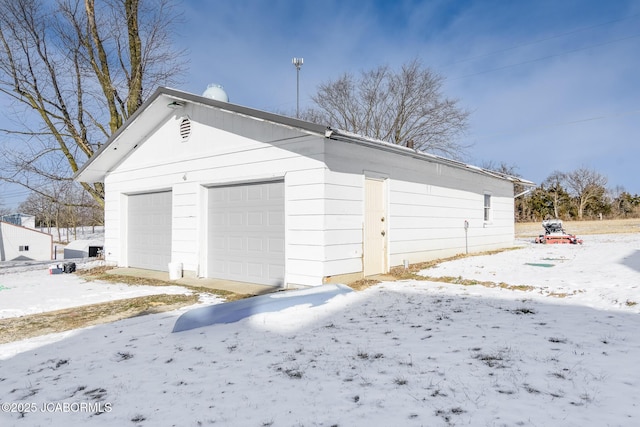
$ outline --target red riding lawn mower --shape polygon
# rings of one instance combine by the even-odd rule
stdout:
[[[584,242],[575,236],[566,232],[562,226],[562,221],[558,219],[554,219],[550,220],[543,220],[542,225],[545,230],[545,235],[540,235],[535,239],[535,243],[552,244],[581,244]]]

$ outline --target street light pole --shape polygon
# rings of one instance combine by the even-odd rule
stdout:
[[[292,60],[292,64],[296,67],[297,73],[296,71],[297,77],[297,84],[296,99],[297,97],[296,106],[296,117],[299,118],[299,75],[300,69],[303,64],[303,58],[295,58],[295,56]]]

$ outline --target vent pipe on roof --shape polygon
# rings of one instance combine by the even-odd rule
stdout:
[[[212,99],[223,102],[230,102],[227,94],[222,86],[217,84],[209,84],[207,88],[201,96]]]

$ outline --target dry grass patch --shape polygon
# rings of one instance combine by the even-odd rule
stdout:
[[[606,234],[640,233],[640,218],[634,219],[595,220],[585,221],[563,221],[563,226],[567,232],[577,235]],[[544,229],[540,222],[529,222],[525,223],[515,223],[515,233],[517,237],[536,237],[544,233]]]
[[[511,290],[526,291],[531,291],[535,289],[533,286],[523,285],[512,285],[502,282],[482,281],[471,279],[465,279],[460,276],[456,277],[448,276],[440,276],[436,277],[419,275],[411,273],[412,274],[403,274],[403,280],[409,279],[414,280],[419,280],[446,283],[467,286],[483,286],[489,288],[499,288]]]
[[[162,294],[118,300],[97,304],[76,307],[14,318],[0,319],[0,344],[58,332],[66,331],[115,321],[133,317],[175,310],[198,302],[200,293],[212,294],[221,297],[227,302],[246,298],[253,295],[238,294],[230,291],[193,286],[149,278],[112,274],[107,272],[115,267],[107,266],[101,266],[77,271],[73,273],[87,281],[98,281],[127,284],[133,286],[157,286],[160,293],[163,286],[179,286],[190,290],[194,294],[186,295],[174,295]]]
[[[410,264],[406,270],[403,266],[397,266],[390,269],[389,275],[392,280],[416,280],[440,282],[470,286],[479,285],[487,287],[499,287],[505,289],[527,291],[533,290],[533,286],[519,285],[511,285],[504,283],[498,283],[487,281],[481,281],[465,279],[461,277],[436,277],[426,276],[418,274],[420,271],[432,268],[441,263],[465,258],[486,255],[491,255],[507,251],[519,249],[518,247],[508,248],[468,254],[459,254],[449,257],[412,264]],[[357,281],[349,283],[348,286],[355,290],[363,290],[376,284],[380,283],[380,280],[362,279]]]
[[[77,275],[88,281],[103,281],[113,283],[122,283],[134,286],[176,286],[184,287],[196,292],[212,294],[219,296],[228,302],[249,297],[254,295],[240,294],[225,290],[218,289],[214,289],[207,287],[196,286],[166,281],[150,278],[137,277],[133,276],[108,273],[108,271],[116,268],[109,266],[102,266],[89,269],[76,271]]]
[[[164,286],[172,286],[176,284],[174,283],[155,279],[125,275],[113,274],[108,272],[116,267],[110,266],[101,266],[88,269],[78,270],[74,273],[88,281],[104,281],[114,283],[122,283],[130,285]]]
[[[423,270],[432,268],[444,262],[452,261],[465,258],[496,254],[508,251],[521,249],[517,247],[512,247],[510,248],[506,248],[494,250],[473,253],[465,254],[458,254],[450,257],[437,259],[414,264],[410,264],[408,269],[405,269],[404,266],[398,266],[391,268],[390,273],[399,280],[403,280],[404,276],[414,274]]]
[[[361,291],[366,289],[379,283],[380,283],[380,280],[368,279],[361,279],[354,282],[351,282],[347,285],[351,288],[357,291]]]
[[[198,294],[184,295],[174,295],[160,294],[133,298],[83,306],[24,316],[16,318],[0,319],[0,344],[53,333],[66,331],[115,321],[128,318],[174,310],[197,303],[198,299]]]

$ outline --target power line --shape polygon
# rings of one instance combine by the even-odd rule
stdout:
[[[30,194],[30,190],[26,190],[22,191],[4,191],[0,194],[0,198],[8,198],[24,196]]]
[[[587,27],[584,27],[544,38],[524,43],[514,46],[471,57],[466,58],[451,62],[451,63],[444,65],[444,68],[464,62],[475,60],[518,49],[522,47],[529,46],[574,34],[585,31],[602,26],[635,18],[640,17],[640,14],[636,14],[629,17],[617,19],[592,25]]]
[[[497,136],[509,135],[515,133],[522,133],[532,131],[549,129],[559,127],[588,122],[608,119],[631,115],[640,113],[640,109],[636,110],[631,110],[619,113],[612,113],[604,115],[568,121],[532,126],[511,131],[501,132],[480,136],[476,139],[485,140]]]
[[[587,46],[570,50],[556,54],[549,55],[542,57],[513,64],[507,65],[500,67],[492,69],[477,72],[470,74],[460,76],[447,80],[457,80],[497,71],[500,71],[509,68],[540,61],[556,57],[562,56],[567,54],[598,47],[600,47],[619,42],[629,40],[635,38],[640,37],[640,34],[630,36],[608,41],[603,43],[592,45]]]

